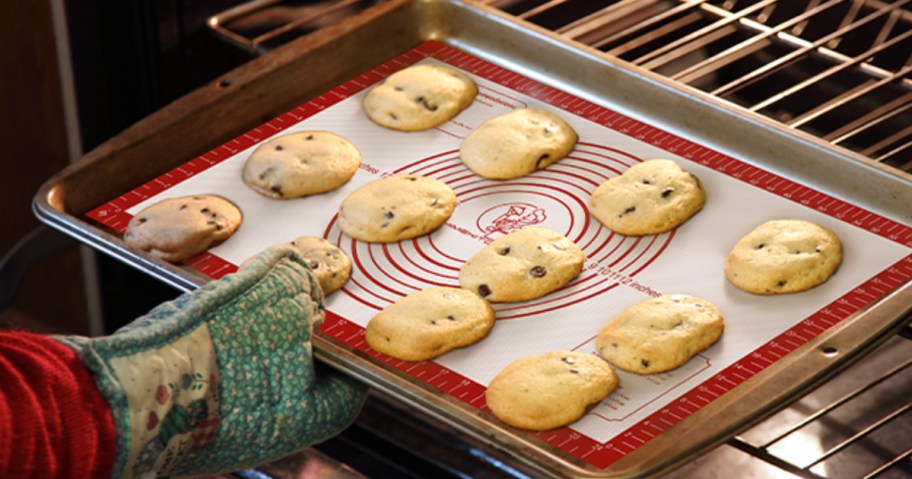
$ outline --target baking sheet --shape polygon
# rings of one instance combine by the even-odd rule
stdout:
[[[188,262],[189,266],[217,279],[263,248],[307,234],[326,237],[346,250],[356,263],[349,285],[329,298],[331,316],[320,330],[327,335],[484,413],[484,387],[507,363],[524,356],[558,348],[592,352],[595,334],[608,319],[630,305],[661,293],[688,293],[713,301],[726,317],[726,331],[721,341],[676,371],[644,377],[619,371],[622,387],[571,427],[535,434],[539,439],[597,468],[605,468],[829,328],[852,315],[912,277],[912,236],[909,227],[758,167],[621,114],[608,102],[593,103],[433,40],[281,116],[90,212],[89,217],[121,232],[132,214],[156,200],[185,194],[218,193],[239,204],[246,221],[229,241]],[[363,341],[363,327],[378,310],[406,294],[432,285],[456,286],[459,265],[489,241],[513,228],[534,224],[551,228],[576,241],[588,255],[583,274],[567,287],[542,299],[516,304],[495,304],[498,320],[490,336],[477,344],[422,363],[406,363],[371,352]],[[803,218],[828,227],[840,234],[846,255],[838,273],[820,287],[798,294],[765,297],[744,293],[729,285],[722,274],[725,255],[741,236],[764,221],[776,218]],[[584,205],[595,186],[639,161],[659,157],[672,159],[702,179],[708,198],[704,210],[672,233],[636,238],[614,235],[589,216]],[[446,225],[429,236],[391,245],[368,245],[343,236],[335,225],[337,206],[347,194],[367,182],[394,173],[414,173],[440,178],[455,190],[460,203]],[[346,137],[362,151],[363,165],[353,180],[335,192],[301,199],[278,201],[262,197],[243,184],[240,173],[244,162],[257,144],[274,136],[302,130],[329,130]],[[580,142],[568,158],[522,179],[497,182],[476,177],[458,161],[459,142],[484,120],[524,105],[557,110],[580,134]],[[478,81],[480,92],[474,104],[451,122],[431,131],[406,133],[387,130],[371,123],[361,111],[360,100],[369,87],[394,71],[417,62],[444,62],[461,69]]]

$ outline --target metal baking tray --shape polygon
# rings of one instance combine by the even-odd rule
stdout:
[[[207,152],[377,66],[431,39],[595,103],[609,103],[613,110],[744,161],[906,226],[912,218],[912,181],[876,163],[669,81],[476,3],[459,1],[391,0],[264,55],[184,97],[119,134],[49,180],[35,196],[34,211],[42,221],[173,286],[190,291],[211,279],[190,267],[165,263],[127,247],[116,233],[88,220],[85,213]],[[912,283],[906,280],[869,300],[852,314],[603,469],[594,466],[532,434],[502,425],[490,416],[324,334],[316,335],[313,346],[319,359],[436,418],[481,445],[505,452],[514,462],[543,475],[571,477],[639,477],[659,475],[708,450],[770,414],[839,371],[903,327],[912,312]]]

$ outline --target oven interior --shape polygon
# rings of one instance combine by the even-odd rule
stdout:
[[[573,43],[654,72],[680,84],[741,108],[748,115],[759,115],[850,152],[851,157],[909,180],[912,167],[912,11],[910,1],[848,0],[484,0],[479,2],[535,27],[547,30]],[[912,477],[912,327],[908,327],[813,392],[667,477],[714,477],[737,472],[740,477],[813,478]],[[103,46],[109,57],[135,55],[134,67],[118,74],[145,78],[141,93],[121,90],[122,101],[87,81],[96,73],[115,81],[110,68],[99,66],[76,75],[80,105],[104,98],[110,104],[109,129],[134,120],[234,66],[379,3],[371,0],[256,0],[246,3],[221,1],[137,3],[136,10],[102,13],[69,12],[75,66],[91,45],[87,32],[93,26],[113,25],[111,35],[133,28],[132,42]],[[370,399],[361,418],[350,430],[316,449],[346,465],[335,473],[344,477],[531,477],[531,473],[511,464],[505,452],[463,440],[458,433],[391,399],[376,395]],[[117,315],[130,318],[173,293],[146,294],[137,302],[132,288],[107,292],[109,312],[128,304],[137,309]],[[303,464],[293,458],[260,470],[244,472],[252,477],[303,477]],[[102,284],[129,285],[144,281],[118,266],[101,261]],[[83,126],[84,144],[97,144],[108,132]],[[94,120],[84,117],[82,125],[98,124],[97,110]]]

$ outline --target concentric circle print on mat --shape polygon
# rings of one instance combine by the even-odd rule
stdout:
[[[376,311],[415,291],[438,286],[459,287],[458,277],[460,266],[474,253],[498,237],[527,226],[539,226],[553,229],[577,243],[583,250],[587,259],[582,273],[563,289],[538,299],[520,303],[494,303],[498,320],[515,319],[544,313],[590,299],[631,279],[655,262],[673,239],[675,232],[641,237],[631,237],[615,234],[589,216],[586,206],[591,192],[602,182],[620,174],[630,166],[644,160],[603,145],[580,142],[569,156],[543,170],[508,182],[485,179],[474,174],[461,163],[458,150],[449,151],[413,162],[392,173],[429,176],[445,182],[457,193],[458,206],[446,224],[432,234],[399,243],[375,244],[353,240],[340,232],[335,216],[326,230],[326,238],[349,252],[354,264],[351,278],[343,293]]]

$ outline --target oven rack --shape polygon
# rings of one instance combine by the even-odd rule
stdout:
[[[306,34],[348,17],[378,2],[380,0],[254,0],[240,4],[211,17],[207,20],[207,26],[217,37],[234,46],[253,54],[260,55],[292,39]]]
[[[912,0],[791,0],[478,0],[508,14],[554,32],[571,41],[654,72],[755,113],[760,114],[887,166],[889,171],[902,175],[912,171]],[[374,0],[347,0],[312,2],[297,0],[255,0],[210,17],[208,24],[212,32],[224,41],[259,55],[293,38],[318,29],[378,2]]]
[[[799,477],[817,479],[849,477],[861,479],[912,477],[912,403],[907,400],[912,382],[912,356],[908,353],[912,342],[912,325],[908,325],[872,355],[877,359],[863,360],[764,423],[729,440],[729,445]],[[811,448],[807,446],[809,439],[816,439]],[[796,412],[808,405],[809,412]]]
[[[486,0],[490,5],[550,29],[566,37],[724,100],[812,134],[904,172],[912,171],[912,60],[912,12],[909,0],[889,2],[874,0],[828,0],[785,1],[771,0],[730,1],[680,0],[676,2],[647,0],[586,2],[567,0],[532,2],[517,0]],[[580,15],[585,4],[590,9],[603,4],[589,14]]]

